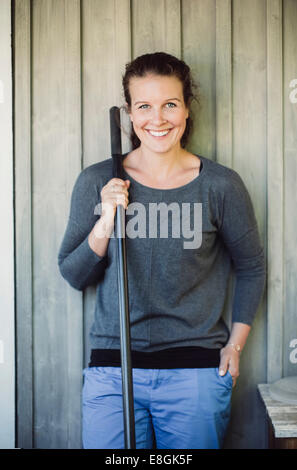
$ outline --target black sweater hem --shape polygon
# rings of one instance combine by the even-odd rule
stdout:
[[[200,347],[180,347],[178,348],[171,348],[153,352],[131,351],[131,356],[132,368],[151,368],[162,369],[185,368],[205,368],[218,367],[220,362],[220,349],[212,349]],[[111,367],[121,367],[121,359],[120,350],[114,349],[92,349],[89,367],[98,367],[102,366]]]

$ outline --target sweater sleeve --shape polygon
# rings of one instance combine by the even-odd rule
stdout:
[[[232,172],[231,177],[226,186],[221,201],[219,213],[220,213],[220,222],[219,231],[230,254],[232,261],[236,277],[232,314],[232,322],[239,322],[251,325],[255,316],[261,300],[264,291],[266,278],[266,270],[264,252],[261,242],[256,219],[250,196],[241,178],[236,172]]]
[[[105,269],[107,265],[107,256],[101,257],[96,254],[90,247],[88,241],[88,236],[99,217],[96,213],[95,207],[98,202],[98,194],[96,184],[94,185],[90,167],[81,172],[76,181],[72,192],[69,217],[68,222],[58,255],[58,264],[60,272],[64,279],[75,289],[82,290],[89,286],[97,283],[104,274]]]

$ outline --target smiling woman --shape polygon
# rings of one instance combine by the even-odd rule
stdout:
[[[133,129],[142,145],[148,151],[163,153],[171,151],[172,152],[180,152],[180,142],[186,127],[186,120],[189,115],[189,111],[185,104],[183,99],[182,84],[179,79],[173,76],[163,76],[149,75],[145,77],[135,77],[130,80],[130,93],[132,97],[132,105],[128,108],[131,121],[133,124]],[[169,97],[173,95],[178,97],[174,98]]]
[[[178,80],[178,95],[174,94],[170,95],[169,90],[166,90],[166,100],[164,106],[173,108],[179,104],[187,109],[189,113],[186,123],[185,129],[181,139],[181,146],[185,147],[188,141],[193,125],[193,121],[191,116],[190,107],[193,100],[196,100],[199,104],[199,98],[198,93],[194,94],[194,90],[199,90],[193,79],[190,68],[184,62],[177,59],[164,53],[156,53],[154,54],[146,54],[137,58],[126,66],[126,70],[122,82],[128,112],[131,112],[133,106],[145,104],[151,105],[145,101],[143,94],[140,98],[140,102],[136,101],[132,104],[131,95],[131,84],[133,79],[141,78],[156,77],[170,78]],[[140,139],[132,128],[131,138],[132,144],[134,149],[140,146]]]
[[[136,442],[137,448],[152,448],[154,441],[157,448],[177,449],[216,448],[222,447],[230,415],[232,389],[239,374],[239,359],[264,290],[265,274],[263,252],[251,200],[241,178],[235,171],[206,158],[186,151],[186,145],[191,129],[191,102],[194,97],[190,68],[181,60],[169,54],[161,52],[140,56],[126,66],[123,82],[126,109],[131,119],[133,150],[122,156],[125,179],[112,178],[112,158],[83,169],[73,189],[68,227],[59,253],[59,265],[62,274],[73,287],[81,290],[92,284],[98,284],[94,323],[89,336],[92,348],[89,367],[84,370],[83,403],[83,448],[123,448],[124,444],[118,300],[114,292],[117,278],[116,241],[112,235],[117,205],[122,204],[126,210],[127,225],[131,223],[131,208],[140,207],[144,215],[137,230],[141,236],[130,236],[126,226],[127,267],[128,271]],[[233,322],[231,332],[223,320],[224,308],[232,266],[237,278],[233,301]],[[186,226],[193,227],[195,208],[199,208],[199,228],[194,222],[194,229],[200,233],[199,243],[185,246],[182,234]],[[151,228],[151,209],[166,208],[166,233],[164,237],[164,211]],[[102,207],[100,214],[95,210],[99,201]]]
[[[192,78],[190,69],[184,62],[164,53],[142,55],[126,66],[126,72],[123,78],[123,86],[126,103],[126,109],[133,124],[131,138],[133,149],[125,159],[124,166],[129,171],[129,175],[136,178],[141,183],[153,187],[167,189],[180,186],[190,181],[198,175],[200,170],[200,159],[186,150],[185,147],[192,129],[192,121],[190,110],[192,99],[198,100],[193,91],[196,86]]]

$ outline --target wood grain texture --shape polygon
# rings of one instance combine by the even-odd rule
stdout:
[[[233,148],[232,143],[233,139],[232,128],[232,30],[231,0],[216,0],[216,69],[216,95],[215,99],[216,111],[216,161],[230,168],[233,166]],[[231,328],[232,322],[232,303],[234,288],[234,279],[231,278],[228,288],[228,294],[224,314],[225,323]]]
[[[199,87],[198,91],[200,102],[200,107],[194,101],[193,106],[193,111],[195,126],[195,130],[188,148],[191,152],[200,154],[211,159],[215,159],[216,149],[216,109],[215,105],[216,89],[216,8],[215,0],[210,0],[206,2],[202,0],[183,0],[182,5],[182,57],[191,67],[194,79]]]
[[[233,160],[232,137],[232,46],[232,27],[231,4],[231,0],[217,0],[216,3],[216,160],[220,163],[232,168]]]
[[[32,327],[32,231],[31,223],[32,219],[31,203],[32,193],[31,168],[31,31],[30,27],[31,9],[29,0],[16,0],[14,6],[14,81],[15,97],[14,102],[15,178],[15,199],[16,287],[16,333],[17,355],[16,359],[17,369],[17,433],[16,440],[17,446],[25,449],[32,448],[33,444],[33,350]]]
[[[133,58],[146,53],[161,51],[180,57],[181,53],[181,29],[180,4],[180,0],[132,0],[132,50]]]
[[[290,405],[279,401],[272,398],[269,392],[269,384],[259,384],[258,387],[259,392],[265,406],[265,408],[272,423],[274,431],[274,436],[277,438],[297,438],[297,405]]]
[[[110,157],[109,107],[124,104],[121,82],[125,64],[137,55],[151,51],[164,50],[184,59],[192,68],[195,81],[200,84],[201,106],[194,104],[195,128],[189,149],[233,168],[241,175],[251,195],[268,259],[268,290],[267,319],[265,297],[256,318],[241,360],[240,376],[232,398],[232,416],[225,448],[264,448],[267,444],[265,413],[256,389],[258,383],[275,380],[281,375],[296,374],[296,365],[289,361],[290,341],[296,337],[296,237],[297,229],[294,211],[296,204],[297,105],[289,100],[291,79],[297,78],[296,2],[292,0],[118,0],[14,0],[15,106],[15,143],[16,277],[18,393],[18,445],[22,447],[80,448],[82,368],[89,363],[89,331],[93,320],[95,301],[95,288],[89,288],[82,295],[62,281],[57,265],[58,250],[66,225],[73,185],[81,169]],[[123,151],[128,151],[130,144],[123,131]]]
[[[284,256],[283,248],[283,208],[284,202],[283,193],[284,189],[283,152],[283,63],[282,52],[283,48],[282,35],[282,0],[267,1],[267,206],[268,236],[267,241],[269,265],[268,265],[267,288],[267,381],[272,382],[282,377],[283,369],[283,356],[282,352],[284,312],[283,297],[284,282],[283,277]]]
[[[296,189],[297,173],[297,103],[292,102],[290,95],[292,91],[290,84],[293,79],[297,79],[297,31],[296,27],[297,9],[297,2],[293,0],[284,0],[283,6],[284,22],[286,26],[284,32],[284,147],[284,232],[284,245],[285,249],[284,260],[284,283],[285,287],[284,294],[284,331],[283,344],[284,366],[283,376],[297,375],[297,364],[291,363],[289,357],[291,350],[289,345],[292,340],[297,338],[297,314],[296,310],[297,288],[297,252],[296,248],[297,244],[297,220],[295,215],[297,203],[297,193]]]
[[[233,62],[233,167],[242,178],[251,196],[263,244],[265,244],[266,234],[266,122],[266,2],[262,0],[255,0],[247,1],[234,0],[232,7],[233,32],[232,36]],[[266,380],[266,338],[265,297],[254,320],[252,329],[241,358],[240,371],[240,377],[232,398],[233,403],[230,439],[234,448],[260,448],[266,446],[266,429],[264,425],[264,417],[259,406],[259,398],[256,392],[257,383]],[[252,429],[257,429],[257,435],[253,434]],[[241,405],[244,396],[245,407]]]
[[[125,103],[122,94],[122,76],[125,68],[125,64],[131,60],[130,0],[114,0],[106,2],[105,0],[92,0],[82,3],[82,54],[83,58],[82,83],[83,121],[82,125],[83,151],[83,168],[111,157],[110,143],[109,110],[111,106],[121,106]],[[87,366],[90,356],[89,333],[94,317],[96,291],[94,287],[89,287],[84,294],[84,365]],[[123,131],[123,151],[128,151],[129,142]],[[127,122],[123,125],[126,129]]]
[[[84,167],[110,157],[109,110],[110,106],[120,106],[124,104],[121,82],[125,64],[130,60],[130,18],[129,1],[112,0],[108,2],[100,0],[91,0],[82,4],[82,28],[83,34],[82,43],[83,68],[82,73],[83,115],[83,163]]]
[[[33,257],[33,307],[34,375],[34,448],[71,448],[80,447],[80,423],[81,409],[80,400],[82,380],[82,308],[81,293],[72,289],[61,278],[57,264],[58,252],[69,214],[70,196],[74,182],[81,169],[80,56],[80,0],[70,0],[63,2],[56,0],[39,0],[34,2],[33,15],[33,62],[32,79],[33,95],[32,120],[33,184],[32,191]]]

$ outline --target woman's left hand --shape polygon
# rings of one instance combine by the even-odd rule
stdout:
[[[233,387],[235,386],[237,378],[238,378],[239,374],[239,368],[240,354],[231,347],[227,345],[225,347],[221,349],[220,354],[220,359],[219,374],[221,375],[225,375],[229,369],[229,371],[233,380]]]

